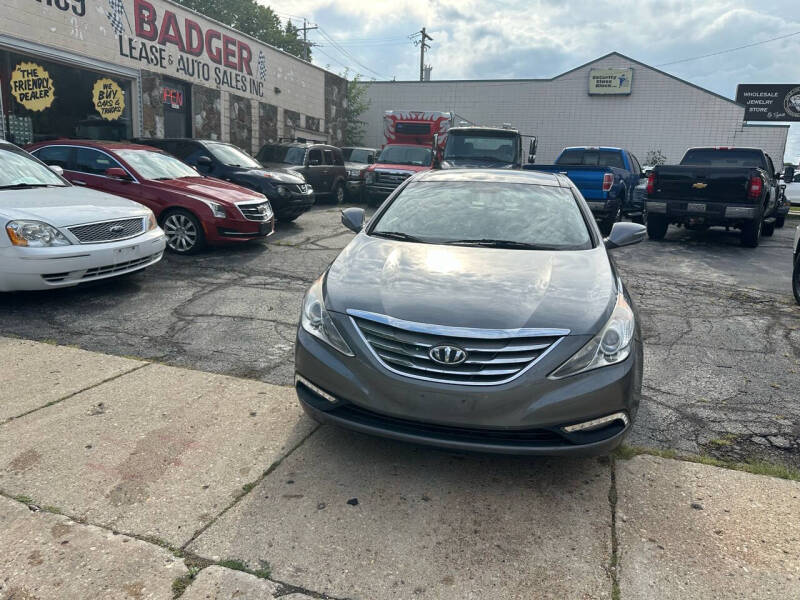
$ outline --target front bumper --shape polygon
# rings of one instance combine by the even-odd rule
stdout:
[[[226,219],[215,222],[215,229],[210,231],[210,227],[206,226],[206,236],[208,241],[213,243],[220,242],[230,242],[245,241],[268,236],[274,234],[275,224],[275,217],[273,216],[268,221],[234,220]]]
[[[297,337],[295,362],[297,377],[296,388],[301,405],[313,418],[374,435],[457,450],[530,455],[606,455],[623,441],[638,410],[641,385],[642,356],[640,342],[623,363],[560,380],[550,380],[546,376],[561,363],[563,356],[545,356],[521,377],[502,385],[484,386],[467,386],[415,380],[389,371],[380,365],[341,317],[336,316],[337,324],[356,356],[344,356],[299,328]],[[618,421],[592,431],[568,433],[562,428],[622,411],[628,417],[629,423]],[[587,340],[587,336],[576,336],[564,345],[577,349]],[[335,397],[332,403],[325,395]]]
[[[275,214],[279,219],[284,216],[307,211],[315,204],[315,194],[310,184],[305,193],[292,192],[289,196],[270,196],[269,199]]]
[[[165,237],[161,228],[124,241],[99,244],[89,244],[44,248],[30,248],[8,247],[0,248],[0,292],[40,290],[74,286],[79,284],[128,274],[148,267],[161,260],[165,247]]]

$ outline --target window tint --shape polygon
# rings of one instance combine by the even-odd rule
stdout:
[[[327,165],[333,165],[334,163],[334,159],[333,152],[330,150],[324,150],[323,152],[326,166]]]
[[[52,146],[42,148],[32,153],[40,160],[49,165],[59,166],[65,169],[70,169],[69,161],[72,149],[67,146]]]
[[[680,164],[687,165],[730,167],[745,167],[766,168],[760,151],[756,150],[740,149],[717,149],[710,148],[706,149],[692,149],[687,151]]]
[[[641,168],[640,164],[638,160],[633,154],[629,154],[630,159],[631,159],[633,171],[634,174],[641,174]]]
[[[768,165],[768,170],[770,174],[771,175],[775,173],[776,172],[774,166],[773,162],[770,156],[769,155],[765,155]]]
[[[584,249],[592,247],[589,230],[571,190],[567,188],[526,184],[483,182],[414,182],[404,188],[380,217],[371,233],[390,232],[404,233],[431,243],[446,243],[469,240],[501,240],[538,246],[549,249]]]
[[[109,168],[122,166],[109,156],[97,150],[86,148],[78,148],[76,151],[76,156],[75,160],[76,166],[75,170],[80,172],[97,175],[104,175]]]
[[[449,160],[466,159],[474,159],[512,163],[518,152],[516,137],[493,135],[468,134],[449,135],[446,145],[444,158]]]
[[[317,149],[312,149],[308,151],[309,165],[315,164],[323,164],[322,155],[321,150]]]
[[[608,150],[568,149],[564,151],[555,164],[564,165],[612,167],[624,168],[621,151]]]
[[[334,149],[330,152],[332,152],[333,158],[333,164],[340,166],[344,165],[344,160],[341,151],[338,149]]]

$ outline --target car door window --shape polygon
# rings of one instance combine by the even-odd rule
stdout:
[[[308,153],[309,166],[314,166],[315,164],[319,165],[323,164],[322,154],[321,150],[317,149],[311,149]]]
[[[70,159],[72,151],[72,148],[68,146],[49,146],[34,151],[33,154],[35,156],[41,161],[48,165],[61,167],[67,171],[70,167]]]
[[[323,162],[327,165],[333,165],[334,163],[334,156],[332,151],[330,150],[324,150],[323,152],[325,161]]]
[[[341,150],[337,149],[332,149],[333,160],[333,164],[339,166],[344,166],[344,159]]]
[[[775,172],[776,173],[773,162],[770,156],[765,154],[765,159],[766,157],[767,163],[768,171],[771,177],[774,177]]]
[[[637,158],[633,154],[629,154],[630,159],[632,164],[633,172],[636,176],[641,174],[641,167]]]
[[[75,170],[79,172],[95,175],[104,175],[108,169],[113,167],[122,168],[120,164],[108,155],[99,151],[88,148],[78,148],[76,152],[75,161]]]

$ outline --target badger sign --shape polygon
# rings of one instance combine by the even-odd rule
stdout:
[[[109,78],[103,78],[96,81],[93,87],[93,101],[95,108],[102,118],[108,120],[115,120],[120,118],[125,108],[125,103],[124,92],[118,84]]]

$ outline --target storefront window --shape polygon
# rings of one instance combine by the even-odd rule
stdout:
[[[60,137],[107,140],[122,140],[132,138],[132,85],[130,80],[111,76],[95,71],[42,60],[36,57],[0,50],[0,92],[3,117],[7,140],[21,145]]]

